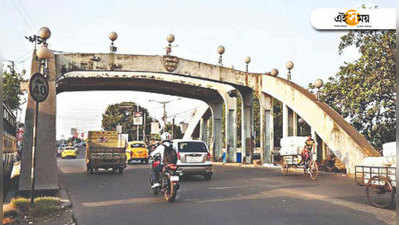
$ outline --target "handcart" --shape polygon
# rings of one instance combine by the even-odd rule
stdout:
[[[302,173],[306,176],[307,174],[313,180],[317,180],[317,179],[319,175],[319,171],[317,163],[313,158],[309,163],[308,169],[305,169],[304,165],[300,163],[302,158],[300,154],[296,154],[294,155],[283,155],[282,158],[282,164],[281,169],[282,175],[286,176],[290,174],[291,173],[296,173],[294,174]]]
[[[369,204],[379,208],[391,208],[395,207],[396,181],[396,168],[388,166],[355,166],[355,182],[362,186],[366,186],[366,191],[367,197]]]

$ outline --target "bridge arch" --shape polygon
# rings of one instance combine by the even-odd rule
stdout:
[[[262,79],[262,92],[266,93],[286,104],[311,126],[325,143],[327,144],[337,157],[345,164],[348,173],[353,173],[355,165],[365,157],[370,156],[379,156],[379,154],[367,140],[365,137],[360,134],[334,110],[326,104],[317,100],[316,96],[300,86],[288,80],[276,77],[265,75]]]
[[[270,108],[271,96],[285,103],[300,115],[306,122],[312,126],[327,145],[331,147],[336,154],[345,164],[350,174],[355,163],[366,156],[378,154],[374,148],[352,127],[346,121],[330,108],[316,100],[309,92],[297,85],[281,78],[269,76],[259,73],[249,73],[220,66],[188,60],[172,56],[140,55],[133,55],[108,53],[59,53],[51,55],[47,63],[49,67],[49,83],[50,91],[49,98],[40,105],[39,117],[42,121],[39,127],[39,131],[44,131],[45,135],[39,135],[39,143],[51,143],[46,146],[40,146],[47,149],[54,148],[41,158],[43,163],[38,163],[38,171],[56,170],[55,153],[55,98],[58,87],[60,92],[75,89],[79,89],[77,84],[73,87],[64,82],[74,73],[78,75],[80,70],[87,74],[96,74],[100,77],[87,77],[86,81],[92,80],[92,85],[101,78],[100,73],[105,76],[111,74],[122,75],[114,79],[115,83],[112,88],[117,88],[116,84],[127,86],[122,82],[124,74],[136,74],[136,89],[142,89],[149,79],[158,84],[166,83],[181,84],[183,89],[186,84],[182,84],[180,80],[189,80],[197,84],[201,81],[201,85],[190,85],[203,96],[203,89],[213,89],[207,86],[229,85],[238,90],[243,100],[243,125],[247,130],[244,138],[248,139],[253,126],[251,109],[252,95],[253,90],[259,93],[263,93],[263,97],[270,99],[259,101],[265,103],[264,108]],[[27,129],[25,139],[25,150],[30,151],[32,133],[34,104],[29,96],[25,122]],[[38,189],[55,189],[57,184],[56,175],[51,177],[47,176],[38,177],[37,182]],[[25,175],[21,174],[21,186],[30,188],[29,169],[27,169]],[[32,60],[32,73],[37,72],[39,68],[38,61]],[[25,169],[29,167],[29,156],[25,161]],[[163,91],[178,92],[164,87]],[[224,99],[213,93],[214,97],[219,100]],[[217,110],[214,106],[214,111],[220,111],[220,105]],[[150,78],[146,75],[150,74],[155,78]],[[319,121],[326,121],[324,124]],[[169,76],[170,80],[166,80]]]

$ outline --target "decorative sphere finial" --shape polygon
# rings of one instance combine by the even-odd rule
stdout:
[[[48,49],[46,45],[41,45],[39,49],[36,52],[37,57],[40,59],[47,59],[51,56],[49,55],[51,54],[49,49]]]
[[[251,62],[251,59],[248,55],[245,59],[245,63],[248,64]]]
[[[294,65],[295,64],[291,61],[288,61],[286,64],[286,68],[289,70],[293,69]]]
[[[49,38],[50,38],[51,34],[51,32],[49,28],[47,27],[41,27],[39,30],[38,35],[41,39],[46,40]]]
[[[109,37],[109,39],[113,42],[114,41],[118,38],[118,34],[115,32],[111,32],[108,37]]]
[[[323,80],[322,79],[318,79],[314,81],[313,86],[319,89],[320,88],[323,86]]]
[[[167,36],[167,40],[170,44],[174,42],[175,41],[175,37],[174,34],[170,34]]]
[[[217,49],[217,50],[220,55],[224,54],[225,51],[225,47],[221,45],[219,45]]]
[[[279,73],[279,71],[275,68],[274,67],[270,73],[272,76],[277,76]]]

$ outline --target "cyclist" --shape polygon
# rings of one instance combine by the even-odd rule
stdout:
[[[308,169],[308,165],[312,158],[312,151],[315,147],[315,143],[313,139],[312,139],[310,135],[307,138],[306,142],[305,140],[305,145],[303,150],[301,154],[302,159],[301,162],[301,163],[305,163],[304,164],[305,169]]]

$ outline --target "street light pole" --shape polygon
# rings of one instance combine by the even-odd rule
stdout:
[[[51,35],[50,29],[46,27],[42,27],[39,31],[39,35],[34,35],[30,37],[24,37],[31,42],[35,42],[35,50],[36,60],[39,61],[39,69],[38,67],[39,74],[36,74],[31,77],[29,89],[30,89],[30,95],[32,96],[36,103],[34,121],[33,137],[32,156],[31,179],[31,196],[30,203],[33,207],[34,202],[35,188],[35,183],[36,173],[35,169],[37,149],[38,143],[38,129],[39,109],[39,105],[40,101],[44,101],[48,95],[48,85],[47,81],[48,77],[48,67],[47,61],[51,53],[47,47],[47,40]],[[45,93],[40,92],[42,95],[45,94],[42,99],[37,97],[41,97],[35,92],[32,93],[31,86],[33,81],[31,80],[36,77],[34,76],[37,75],[39,81],[42,76],[44,80],[47,87],[46,88]],[[43,44],[36,52],[36,43]],[[43,83],[43,80],[40,82]]]
[[[175,132],[175,128],[174,130],[175,124],[175,117],[173,117],[172,122],[172,139],[174,139],[175,135],[174,136]]]
[[[320,89],[323,85],[323,80],[319,79],[317,79],[313,84],[314,87],[318,89],[317,90],[316,96],[317,100],[320,100]]]
[[[217,51],[219,55],[219,59],[218,62],[220,66],[223,66],[222,55],[224,54],[225,50],[224,46],[220,45],[219,47],[218,45]]]
[[[144,111],[142,117],[143,115],[143,141],[146,142],[146,114]]]

